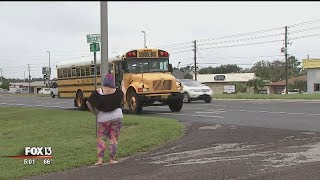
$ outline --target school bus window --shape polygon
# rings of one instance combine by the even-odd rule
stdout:
[[[58,78],[63,78],[63,69],[59,69],[58,72]]]
[[[94,74],[94,65],[91,65],[90,70],[90,75],[93,76]]]
[[[76,76],[79,77],[81,73],[80,68],[81,67],[77,67],[76,70]]]
[[[82,66],[80,69],[81,71],[81,76],[85,76],[85,67]]]
[[[67,69],[68,73],[68,77],[71,77],[71,68],[69,68]]]
[[[68,70],[69,69],[65,68],[63,70],[63,78],[69,77],[68,76]]]
[[[71,71],[71,77],[75,77],[76,75],[76,68],[74,66]]]
[[[97,75],[100,75],[100,65],[97,65]]]
[[[85,76],[90,76],[90,66],[85,66]]]

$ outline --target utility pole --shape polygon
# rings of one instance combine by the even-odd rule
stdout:
[[[142,31],[140,32],[144,33],[144,48],[147,48],[146,41],[146,31]]]
[[[101,73],[101,88],[103,83],[102,83],[104,78],[108,72],[108,5],[107,1],[100,1],[100,21],[101,47],[101,67],[100,65]]]
[[[197,49],[196,40],[194,40],[194,75],[196,82],[197,80],[197,72],[196,57]]]
[[[25,70],[24,72],[24,85],[25,83]]]
[[[48,75],[48,85],[50,89],[50,80],[51,74],[50,61],[50,51],[47,51],[49,55],[49,68],[48,72],[49,70]]]
[[[286,94],[288,94],[288,69],[287,54],[287,26],[285,26],[285,66],[286,70],[285,71],[286,75],[285,73],[286,78],[285,91]]]
[[[1,74],[1,84],[0,85],[4,84],[3,83],[3,79],[2,68],[0,68]]]
[[[103,82],[104,78],[108,72],[108,2],[106,1],[100,1],[100,26],[101,44],[101,64],[100,69],[101,81],[101,87],[103,86]],[[97,136],[97,115],[96,117],[96,138]]]
[[[27,79],[29,79],[28,92],[29,94],[30,92],[30,77],[31,79],[30,72],[30,64],[28,64],[29,78]]]

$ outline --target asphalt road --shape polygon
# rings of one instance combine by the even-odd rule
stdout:
[[[178,140],[154,151],[120,160],[120,164],[112,165],[106,164],[102,167],[84,167],[55,173],[51,173],[41,176],[29,177],[28,179],[154,179],[300,179],[319,179],[320,175],[319,169],[320,165],[320,116],[319,109],[320,101],[270,100],[214,100],[209,104],[198,101],[186,104],[181,112],[172,114],[167,106],[145,107],[141,116],[147,115],[176,118],[187,126],[185,136]],[[73,108],[73,101],[69,99],[53,99],[45,97],[26,97],[0,96],[0,106],[16,105],[55,108]]]
[[[319,109],[320,105],[320,101],[287,100],[213,100],[212,103],[203,103],[203,101],[198,101],[189,103],[185,103],[183,109],[178,113],[172,113],[168,107],[169,106],[160,106],[144,107],[141,115],[147,115],[167,117],[173,118],[183,122],[193,122],[216,123],[227,125],[247,126],[258,127],[275,128],[297,130],[320,131],[320,113]],[[74,109],[73,103],[73,99],[62,99],[46,97],[7,96],[0,94],[0,105],[11,105],[35,107],[62,108],[63,109],[67,108]]]

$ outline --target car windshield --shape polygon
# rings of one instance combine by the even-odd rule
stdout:
[[[192,87],[200,87],[204,85],[199,82],[194,80],[181,80],[184,85]]]
[[[127,64],[128,72],[131,73],[152,72],[165,72],[169,71],[168,67],[169,63],[169,59],[168,58],[160,59],[151,58],[149,59],[141,59],[127,60]]]

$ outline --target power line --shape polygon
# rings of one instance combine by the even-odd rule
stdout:
[[[239,65],[253,65],[256,63],[233,63],[231,64]],[[221,64],[222,65],[229,64],[231,63],[203,63],[200,62],[196,64]]]
[[[264,44],[278,42],[284,41],[282,40],[273,40],[271,41],[265,41],[253,43],[247,43],[235,45],[223,46],[210,47],[204,48],[200,48],[201,50],[212,49],[226,48],[233,47],[247,46],[251,45]]]
[[[199,42],[206,41],[217,40],[221,39],[234,38],[232,37],[247,36],[253,34],[257,34],[266,32],[270,31],[274,31],[283,29],[283,27],[278,27],[274,28],[262,30],[252,32],[242,33],[237,34],[233,35],[222,36],[220,37],[214,38],[202,39],[198,40]]]
[[[185,53],[192,52],[192,49],[188,50],[177,51],[169,52],[172,54],[176,54]]]
[[[290,32],[287,34],[292,34],[301,32],[310,31],[318,29],[320,29],[320,26],[315,26],[317,27],[312,27],[298,30]]]
[[[190,44],[193,42],[191,41],[187,41],[185,42],[177,43],[165,45],[159,45],[156,47],[161,47],[161,48],[165,47],[169,47],[180,46],[186,44]]]
[[[247,59],[260,58],[275,57],[280,57],[284,55],[270,55],[268,56],[234,56],[218,57],[211,56],[203,57],[197,57],[200,58],[211,58],[226,59]]]
[[[316,34],[313,34],[309,35],[301,36],[290,38],[288,38],[288,40],[292,40],[301,39],[305,38],[312,37],[320,36],[320,33]]]
[[[242,33],[231,35],[223,36],[214,38],[210,38],[197,40],[200,44],[201,46],[201,42],[217,40],[234,38],[237,37],[246,36],[264,33],[269,32],[271,32],[284,29],[284,27],[277,27],[273,28],[261,30],[250,32]],[[193,41],[188,41],[186,42],[179,43],[164,45],[159,45],[159,47],[168,47],[174,48],[172,47],[182,48],[188,44],[191,44],[192,42]],[[290,25],[290,26],[287,27],[294,27],[301,26],[307,24],[313,24],[319,22],[320,22],[320,19],[315,19],[317,20],[308,21]],[[248,39],[258,39],[267,37],[276,36],[282,34],[283,36],[283,33],[278,33],[276,34],[264,36],[261,36],[253,38],[246,38],[243,40]],[[234,41],[238,41],[236,40],[232,40],[232,42]],[[219,43],[215,43],[213,44],[217,44]],[[222,42],[225,43],[227,42]],[[204,45],[203,43],[202,45]],[[234,47],[233,45],[232,47]]]
[[[288,26],[288,28],[292,28],[300,26],[307,24],[312,24],[320,22],[320,19],[316,19],[316,20],[307,21],[299,23],[293,24]]]
[[[262,36],[254,37],[239,39],[232,40],[217,42],[208,43],[202,44],[198,44],[203,46],[206,45],[221,44],[227,43],[238,42],[247,41],[256,39],[260,39],[265,38],[279,36],[284,34],[282,33],[279,33],[275,34],[266,35]]]

